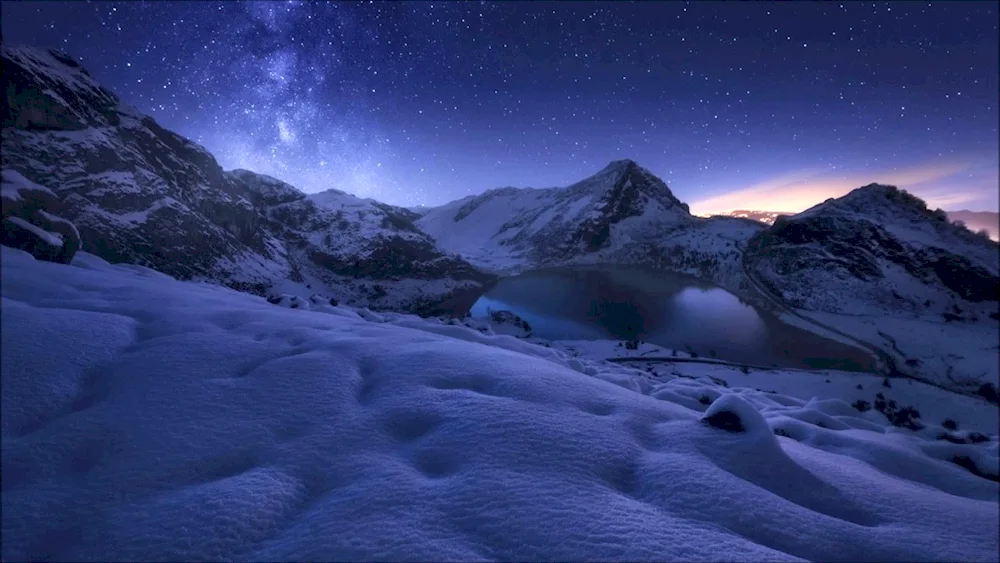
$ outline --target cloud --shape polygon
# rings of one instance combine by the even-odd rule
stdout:
[[[690,204],[692,213],[700,215],[728,212],[738,209],[785,212],[799,212],[830,198],[839,197],[858,187],[874,182],[894,185],[905,189],[927,201],[929,207],[954,208],[966,203],[983,199],[982,189],[971,185],[967,178],[959,181],[944,181],[976,167],[972,162],[944,162],[898,169],[869,172],[842,172],[830,169],[822,170],[812,169],[796,171],[720,195],[696,201]]]

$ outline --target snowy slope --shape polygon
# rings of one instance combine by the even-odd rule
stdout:
[[[3,45],[4,77],[17,92],[10,100],[3,128],[4,168],[57,193],[67,208],[64,216],[78,226],[85,249],[114,262],[139,263],[179,277],[210,280],[256,293],[283,292],[307,296],[315,292],[369,306],[429,310],[439,302],[476,292],[486,277],[462,261],[435,250],[431,239],[414,228],[410,212],[341,194],[341,200],[353,210],[348,216],[321,207],[290,185],[247,171],[225,172],[204,148],[160,127],[154,120],[121,102],[113,93],[98,85],[84,68],[61,52]]]
[[[787,394],[736,387],[742,375],[720,366],[688,365],[661,375],[622,367],[456,324],[326,305],[295,311],[220,286],[176,281],[146,268],[110,264],[81,252],[71,266],[40,262],[23,252],[4,248],[2,252],[2,506],[2,560],[766,560],[995,561],[998,539],[996,408],[956,395],[959,429],[951,433],[931,419],[920,432],[891,426],[879,412],[860,412],[839,399],[805,400],[807,386]],[[972,444],[965,428],[983,422],[995,425]]]
[[[949,222],[944,211],[929,211],[921,200],[895,187],[873,184],[818,205],[795,216],[780,218],[773,226],[753,237],[748,244],[745,263],[756,281],[805,316],[874,344],[897,359],[901,371],[954,387],[974,390],[985,383],[997,384],[1000,375],[996,360],[1000,338],[998,303],[1000,288],[1000,247],[996,242]]]
[[[581,263],[643,264],[691,273],[725,284],[738,279],[736,245],[764,227],[750,222],[720,218],[704,219],[691,216],[687,206],[675,198],[667,185],[632,160],[613,161],[592,177],[564,188],[532,189],[503,188],[468,197],[425,212],[416,222],[419,227],[434,237],[440,247],[459,254],[477,266],[503,273],[511,273],[532,268]]]

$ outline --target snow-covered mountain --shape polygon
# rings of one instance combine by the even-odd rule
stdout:
[[[780,217],[772,227],[757,234],[748,244],[747,262],[755,274],[789,303],[802,308],[838,313],[857,313],[874,305],[889,308],[931,307],[923,304],[928,300],[940,306],[955,300],[977,303],[998,301],[1000,261],[997,243],[949,222],[946,213],[930,211],[922,200],[892,186],[872,184],[857,189],[840,198],[828,200],[797,215]]]
[[[663,181],[630,159],[613,162],[593,176],[564,188],[501,188],[455,201],[427,211],[417,221],[417,225],[435,239],[441,248],[459,254],[477,266],[504,273],[540,267],[587,263],[642,264],[691,273],[727,286],[740,283],[737,244],[765,227],[752,221],[724,218],[707,219],[691,216],[687,205],[678,200]]]
[[[165,129],[98,84],[78,62],[57,51],[3,45],[2,56],[8,100],[2,135],[3,167],[55,192],[63,201],[63,215],[77,225],[84,249],[111,261],[142,264],[183,279],[205,279],[260,294],[272,292],[319,293],[373,307],[431,311],[442,301],[471,298],[488,278],[461,259],[438,252],[432,240],[413,226],[414,213],[333,191],[310,198],[293,187],[269,177],[242,170],[226,172],[203,147]]]
[[[896,371],[952,389],[978,393],[995,402],[1000,369],[997,364],[1000,287],[1000,247],[996,242],[949,221],[944,211],[928,209],[923,201],[892,186],[873,184],[856,189],[842,198],[828,200],[795,216],[779,218],[774,225],[750,238],[745,255],[746,271],[755,287],[794,308],[797,316],[876,348],[895,365]]]

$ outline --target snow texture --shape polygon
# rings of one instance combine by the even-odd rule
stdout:
[[[742,373],[721,365],[679,364],[660,374],[570,355],[554,347],[491,332],[487,326],[335,306],[311,299],[309,309],[294,309],[215,285],[178,281],[139,266],[114,266],[81,251],[70,266],[37,261],[25,252],[2,249],[2,560],[713,560],[994,561],[998,546],[998,482],[979,476],[997,468],[995,425],[979,443],[953,443],[927,434],[943,430],[934,420],[920,433],[890,426],[878,412],[859,412],[840,399],[811,399],[738,387],[722,379],[770,377],[816,396],[828,385],[794,372]],[[961,403],[962,414],[987,422],[997,409],[972,399],[929,389]],[[735,432],[704,421],[719,413],[734,413],[744,430]],[[828,373],[829,379],[859,381],[867,375]]]

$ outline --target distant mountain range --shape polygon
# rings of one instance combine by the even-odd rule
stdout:
[[[998,240],[1000,236],[1000,213],[978,211],[961,210],[957,211],[945,211],[950,221],[963,223],[969,230],[976,232],[985,230],[993,240]],[[727,213],[718,214],[722,216],[752,219],[769,225],[773,224],[778,217],[785,215],[794,215],[794,213],[751,210],[735,210]]]
[[[960,220],[977,229],[985,219],[996,233],[996,214],[929,211],[921,200],[893,187],[872,184],[788,218],[776,213],[744,211],[706,218],[693,216],[663,181],[632,160],[615,160],[589,178],[563,188],[499,188],[433,208],[404,209],[333,189],[311,196],[277,179],[244,170],[224,171],[206,149],[164,128],[98,84],[81,65],[60,51],[3,46],[2,57],[8,102],[2,130],[4,244],[67,260],[69,245],[56,254],[40,253],[33,237],[50,246],[62,246],[77,231],[83,249],[110,261],[145,265],[181,279],[202,280],[273,298],[288,294],[308,298],[314,293],[366,307],[438,314],[466,309],[495,277],[532,269],[586,264],[636,265],[691,274],[757,303],[774,303],[816,313],[885,315],[920,314],[984,316],[996,307],[1000,268],[997,244],[952,222]]]

